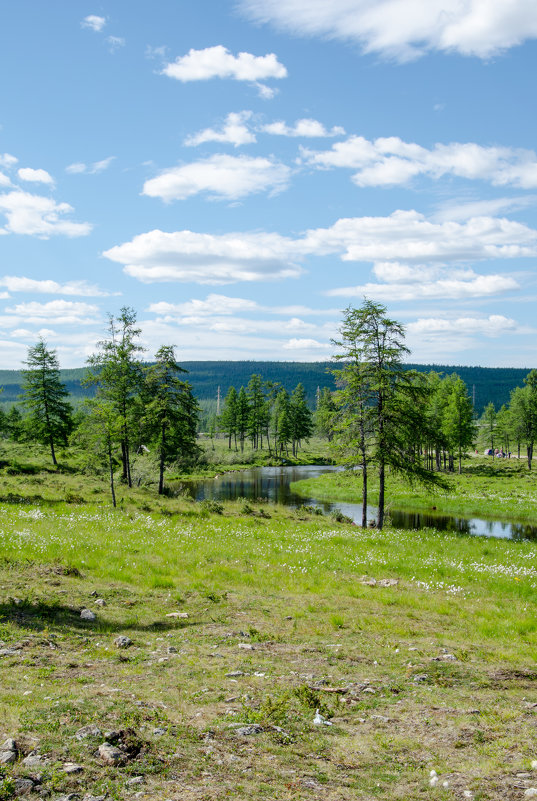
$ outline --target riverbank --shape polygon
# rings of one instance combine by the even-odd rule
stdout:
[[[426,490],[418,485],[410,486],[405,479],[392,473],[388,474],[386,485],[386,499],[387,507],[412,511],[432,511],[463,517],[477,516],[486,519],[495,519],[523,523],[534,523],[537,518],[537,487],[533,473],[528,471],[526,463],[516,460],[487,460],[483,458],[471,458],[464,461],[462,474],[446,474],[451,486],[449,491],[439,490]],[[362,503],[361,475],[357,472],[343,471],[293,483],[290,489],[304,497],[314,497],[322,501]],[[369,481],[368,501],[372,504],[378,503],[378,484],[373,473]]]
[[[416,801],[432,791],[437,798],[518,799],[537,779],[530,766],[535,754],[537,572],[535,548],[530,544],[456,537],[432,531],[366,530],[268,505],[251,504],[248,513],[225,503],[222,516],[191,502],[178,514],[177,501],[163,499],[161,513],[115,509],[92,504],[2,505],[0,545],[0,736],[17,741],[17,760],[0,775],[0,798],[10,798],[17,778],[52,793],[52,799],[72,792],[125,800],[138,791],[143,799],[295,799]],[[97,750],[107,736],[121,752],[116,764],[106,764]],[[332,726],[313,723],[317,707]],[[441,778],[431,791],[430,770]],[[22,762],[32,751],[34,764]]]

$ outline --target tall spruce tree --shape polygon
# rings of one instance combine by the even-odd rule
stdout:
[[[22,404],[28,411],[25,427],[28,437],[50,447],[53,465],[57,465],[55,446],[59,443],[66,445],[72,428],[72,408],[66,399],[69,393],[61,381],[56,351],[48,349],[45,341],[41,340],[29,349],[25,363],[26,367],[23,371],[23,387]]]

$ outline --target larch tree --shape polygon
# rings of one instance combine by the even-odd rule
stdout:
[[[147,425],[156,449],[159,466],[158,494],[164,494],[164,473],[166,466],[175,461],[189,462],[198,456],[199,449],[196,443],[197,426],[199,418],[199,406],[192,393],[192,386],[178,376],[187,372],[177,364],[174,346],[163,346],[156,352],[156,363],[148,368],[145,381],[147,394],[150,399],[145,410]]]
[[[23,371],[23,387],[22,403],[29,413],[25,421],[26,434],[31,438],[50,448],[53,465],[57,465],[55,446],[59,443],[66,445],[72,428],[72,408],[67,400],[68,392],[61,380],[58,359],[54,350],[49,350],[45,342],[41,339],[37,344],[29,348],[25,363],[26,367]]]
[[[87,359],[90,372],[86,379],[86,384],[97,384],[97,396],[110,402],[121,424],[121,442],[122,480],[132,487],[130,452],[132,441],[133,414],[141,388],[143,380],[142,366],[138,357],[145,350],[137,341],[142,329],[136,327],[136,312],[131,308],[123,306],[117,318],[109,314],[108,336],[97,344],[100,352]]]
[[[456,450],[458,454],[458,473],[462,474],[462,451],[471,446],[475,440],[477,429],[474,420],[474,411],[472,402],[465,383],[457,376],[451,386],[443,419],[443,431],[452,451]]]

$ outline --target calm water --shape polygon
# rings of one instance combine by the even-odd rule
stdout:
[[[216,478],[190,482],[174,483],[173,488],[182,490],[196,500],[212,499],[219,500],[233,500],[242,497],[252,501],[261,498],[293,507],[308,505],[320,507],[327,514],[337,508],[360,525],[361,521],[361,503],[331,502],[320,501],[313,497],[303,497],[292,492],[289,485],[293,482],[315,477],[339,469],[332,466],[298,466],[296,467],[258,467],[238,472],[225,474]],[[516,539],[537,539],[537,526],[474,518],[464,518],[421,511],[417,512],[390,509],[390,517],[394,527],[416,529],[424,527],[434,527],[440,530],[452,531],[464,534]],[[368,519],[375,519],[377,509],[371,505],[368,509]]]

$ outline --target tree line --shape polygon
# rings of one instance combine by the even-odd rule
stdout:
[[[313,415],[308,406],[303,386],[300,382],[291,394],[277,382],[263,381],[260,374],[253,374],[250,378],[247,387],[241,386],[238,392],[234,386],[230,387],[224,401],[222,412],[216,423],[219,430],[225,434],[228,439],[228,447],[244,450],[245,441],[249,439],[254,450],[259,450],[266,446],[270,455],[281,456],[285,453],[288,457],[290,446],[293,457],[297,455],[302,442],[309,439],[314,430]]]
[[[537,370],[531,370],[524,379],[524,387],[517,387],[511,391],[509,404],[503,404],[497,411],[492,401],[486,406],[480,421],[489,447],[490,455],[510,455],[512,448],[516,447],[518,459],[520,456],[521,446],[525,446],[528,469],[531,471],[535,444],[537,437]]]
[[[134,454],[151,448],[158,461],[158,494],[164,493],[164,473],[167,466],[174,462],[190,463],[196,460],[200,452],[196,441],[199,409],[190,384],[182,378],[185,371],[177,362],[173,345],[164,345],[157,351],[155,363],[147,366],[140,361],[143,349],[139,342],[140,330],[136,325],[136,315],[133,309],[124,306],[117,317],[110,314],[105,338],[98,343],[97,353],[89,358],[85,384],[96,388],[95,397],[88,400],[75,412],[69,402],[67,389],[61,381],[57,354],[42,340],[29,349],[23,372],[22,408],[27,412],[24,417],[16,406],[0,418],[0,427],[10,436],[17,440],[36,441],[49,448],[53,464],[57,465],[57,445],[66,446],[73,437],[85,447],[93,464],[106,468],[109,474],[112,503],[116,505],[114,475],[119,464],[123,482],[132,488],[132,462]]]

